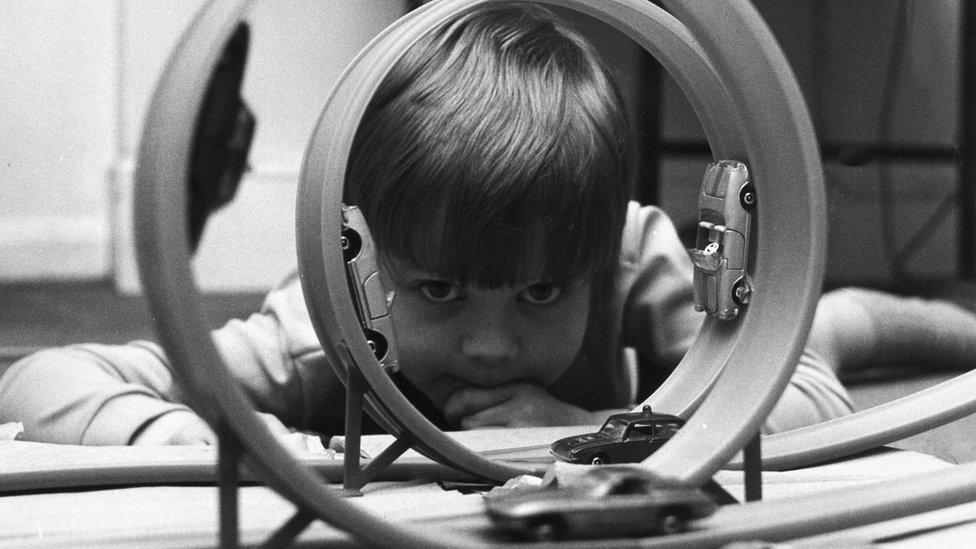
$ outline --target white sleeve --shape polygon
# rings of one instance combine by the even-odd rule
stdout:
[[[13,364],[0,380],[0,422],[22,422],[25,428],[22,437],[29,440],[75,444],[128,444],[142,428],[164,415],[191,411],[185,404],[185,394],[172,375],[168,361],[159,345],[145,340],[122,345],[84,344],[40,351]],[[341,426],[342,386],[324,357],[308,316],[297,277],[293,277],[268,295],[261,311],[244,320],[232,320],[212,334],[213,340],[233,375],[242,385],[259,411],[273,413],[290,426],[336,429]]]
[[[848,393],[836,376],[832,368],[814,351],[808,348],[803,351],[790,382],[764,424],[763,433],[767,434],[791,430],[851,414],[854,410]]]

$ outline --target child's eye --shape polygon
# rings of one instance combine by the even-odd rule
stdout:
[[[519,298],[533,305],[545,305],[554,302],[561,294],[561,287],[551,282],[541,282],[530,285],[519,293]]]
[[[424,297],[432,302],[443,303],[454,301],[460,299],[461,295],[461,289],[459,285],[447,281],[437,280],[425,280],[418,283],[419,290]]]

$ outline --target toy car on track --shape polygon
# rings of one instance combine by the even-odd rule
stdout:
[[[685,530],[689,521],[707,517],[716,511],[717,505],[702,489],[664,486],[648,472],[636,467],[617,465],[593,468],[570,486],[511,493],[496,497],[485,497],[486,511],[495,526],[506,532],[521,537],[543,540],[676,534]]]
[[[704,176],[699,199],[699,219],[696,247],[688,251],[694,264],[694,292],[696,309],[724,320],[729,320],[737,317],[741,308],[749,302],[752,292],[752,287],[747,274],[752,216],[757,200],[756,190],[750,180],[749,171],[745,164],[731,159],[709,164]]]
[[[573,463],[605,464],[641,461],[659,448],[673,436],[684,423],[684,419],[668,414],[654,413],[649,406],[645,406],[641,412],[614,414],[609,417],[598,432],[572,436],[558,440],[551,445],[550,452],[559,459]]]
[[[346,266],[347,279],[358,317],[368,344],[382,367],[390,374],[399,371],[398,349],[389,310],[391,297],[387,294],[380,276],[376,249],[364,217],[358,207],[344,205],[342,209],[343,225],[341,236],[341,245]]]

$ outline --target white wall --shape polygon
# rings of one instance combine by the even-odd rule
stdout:
[[[58,0],[23,1],[0,0],[0,191],[0,279],[101,277],[111,273],[111,240],[110,205],[107,174],[114,161],[117,140],[115,102],[116,79],[115,2],[87,0],[68,3]]]
[[[130,0],[0,0],[0,213],[0,280],[110,278],[125,291],[139,286],[131,239],[132,164],[148,100],[170,48],[203,0],[174,1]],[[198,284],[206,290],[265,289],[294,265],[294,196],[302,152],[319,110],[337,75],[359,48],[405,9],[401,0],[260,1],[251,19],[253,35],[244,96],[258,116],[258,130],[250,158],[252,169],[233,204],[210,220],[197,261]],[[756,0],[794,65],[823,140],[872,140],[876,135],[887,56],[895,42],[891,33],[896,3],[889,0]],[[906,42],[891,132],[897,141],[927,144],[950,143],[955,133],[958,1],[906,0],[912,11]],[[828,274],[834,281],[884,282],[891,277],[881,222],[881,187],[876,163],[859,169],[827,165],[830,234]],[[903,245],[940,201],[952,193],[955,182],[951,166],[893,165],[895,244]],[[680,223],[695,215],[694,200],[702,163],[680,159],[665,164],[661,200]],[[952,214],[907,266],[921,276],[951,273],[954,231]],[[667,99],[663,131],[670,138],[696,137],[696,123],[674,92]],[[824,24],[824,35],[816,36],[812,28],[816,8]]]
[[[146,0],[35,1],[0,0],[0,157],[0,280],[113,278],[119,288],[130,292],[139,288],[131,225],[132,173],[143,120],[157,78],[169,52],[203,0],[157,2]],[[259,121],[250,158],[251,170],[233,203],[211,219],[195,263],[198,285],[205,290],[266,289],[294,266],[294,199],[302,153],[322,104],[342,69],[367,41],[405,11],[405,2],[398,0],[292,0],[257,3],[251,15],[252,39],[244,87],[245,97]]]
[[[260,290],[269,288],[296,265],[294,216],[296,188],[303,151],[322,106],[342,70],[364,44],[406,10],[401,1],[332,0],[327,3],[311,0],[257,3],[250,19],[251,44],[243,93],[257,119],[257,128],[249,159],[252,171],[245,177],[234,201],[209,220],[195,263],[198,284],[202,289],[215,291]],[[159,2],[122,3],[122,122],[123,144],[115,185],[118,194],[116,224],[119,245],[115,262],[116,283],[124,291],[137,288],[137,268],[132,250],[130,217],[133,159],[152,87],[178,34],[201,1],[183,3]]]

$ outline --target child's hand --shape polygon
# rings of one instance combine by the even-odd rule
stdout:
[[[541,386],[527,382],[514,382],[486,388],[478,387],[465,387],[454,392],[445,402],[444,413],[448,420],[464,429],[470,429],[490,427],[521,427],[587,424],[592,422],[590,414],[582,409],[557,399]]]
[[[201,417],[190,411],[174,411],[161,416],[148,425],[132,440],[131,444],[136,445],[216,445],[217,437],[210,427]]]
[[[150,424],[133,440],[132,445],[199,445],[216,446],[218,441],[217,436],[207,422],[193,412],[185,411],[176,411],[161,416]],[[292,432],[274,415],[260,412],[259,415],[273,434],[279,437],[285,437]]]

